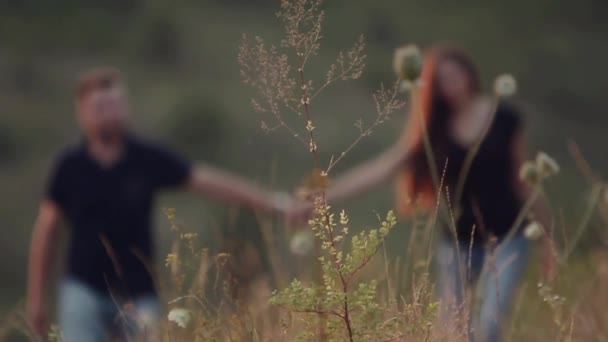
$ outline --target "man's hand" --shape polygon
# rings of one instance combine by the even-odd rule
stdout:
[[[290,228],[294,226],[300,225],[307,222],[311,216],[314,208],[313,204],[309,201],[302,200],[292,197],[289,202],[288,205],[281,210],[279,210],[283,215],[286,226]]]
[[[28,294],[26,309],[27,318],[30,326],[37,335],[42,336],[46,336],[48,329],[48,324],[44,302],[40,296]]]
[[[288,205],[291,198],[289,195],[285,196],[281,194],[271,192],[239,177],[224,171],[208,166],[200,166],[193,172],[189,181],[188,187],[195,192],[226,203],[239,205],[259,210],[267,214],[274,212],[282,213]]]

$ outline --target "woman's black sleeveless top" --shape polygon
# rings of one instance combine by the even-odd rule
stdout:
[[[498,107],[490,127],[484,139],[466,176],[459,205],[450,204],[454,208],[460,208],[455,213],[456,227],[458,238],[469,242],[472,236],[475,241],[485,240],[492,236],[499,238],[507,234],[519,214],[522,203],[518,195],[515,182],[518,170],[515,170],[513,151],[515,136],[520,129],[521,123],[518,112],[502,102]],[[447,159],[445,181],[449,190],[450,201],[455,201],[455,191],[468,153],[468,149],[448,140],[444,155]],[[439,170],[444,170],[445,161],[438,162]]]

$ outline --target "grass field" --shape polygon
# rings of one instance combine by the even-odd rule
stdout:
[[[372,95],[380,82],[391,85],[395,78],[390,63],[394,48],[412,40],[425,45],[438,40],[451,40],[473,52],[488,85],[497,74],[507,71],[517,75],[521,90],[514,100],[527,114],[531,154],[543,149],[558,160],[562,171],[543,185],[555,224],[552,230],[558,277],[542,287],[536,247],[506,328],[507,341],[608,341],[608,240],[608,198],[603,174],[608,166],[602,146],[607,122],[602,110],[607,82],[598,70],[608,55],[603,46],[608,26],[596,17],[606,6],[596,1],[550,3],[524,0],[492,5],[480,1],[461,4],[372,1],[356,6],[340,1],[329,1],[321,7],[326,11],[321,49],[307,65],[307,77],[323,85],[327,70],[341,51],[348,51],[361,32],[365,37],[366,66],[360,78],[328,87],[310,104],[319,161],[325,167],[362,134],[356,123],[373,128],[328,175],[330,180],[357,163],[377,154],[396,140],[401,131],[407,107],[378,112]],[[55,8],[33,1],[23,7],[0,4],[0,36],[8,43],[0,51],[0,101],[5,109],[0,117],[0,186],[8,200],[0,207],[0,220],[5,230],[0,274],[5,281],[0,299],[0,335],[11,341],[29,340],[22,313],[26,253],[31,225],[52,154],[78,134],[72,115],[71,85],[78,72],[99,62],[118,65],[130,79],[134,126],[143,133],[161,137],[192,159],[217,164],[274,188],[293,189],[314,169],[309,151],[283,127],[271,132],[259,127],[277,125],[276,113],[258,113],[250,106],[251,88],[242,82],[237,57],[242,34],[259,35],[278,45],[284,30],[273,14],[278,8],[274,1],[197,2],[185,1],[177,7],[161,1],[146,3],[131,1],[111,5],[79,4],[61,0]],[[168,220],[163,210],[158,210],[160,250],[174,256],[159,262],[167,311],[183,307],[191,318],[185,329],[166,319],[162,323],[163,341],[236,341],[349,340],[343,317],[327,314],[331,299],[325,305],[304,301],[324,275],[337,276],[321,267],[315,253],[328,255],[319,240],[314,254],[299,257],[288,250],[295,231],[285,231],[280,219],[266,218],[238,208],[227,209],[184,194],[164,195],[158,206],[176,208],[175,218]],[[355,308],[351,326],[356,341],[466,341],[466,317],[453,320],[451,327],[437,323],[433,246],[440,228],[430,223],[435,212],[419,218],[399,218],[387,237],[378,241],[378,250],[354,276],[348,292]],[[350,215],[350,236],[379,227],[378,219],[394,207],[391,183],[362,198],[333,204],[336,221],[343,206]],[[283,110],[279,115],[309,143],[307,122]],[[249,241],[217,241],[218,231],[245,235]],[[286,289],[296,277],[304,288],[290,288],[286,296],[271,301],[273,291]],[[399,93],[398,99],[409,103],[407,94]],[[90,22],[80,33],[72,28]],[[344,253],[358,251],[345,244]],[[46,29],[58,17],[62,23]],[[110,30],[100,23],[112,23]],[[224,254],[219,246],[229,246]]]

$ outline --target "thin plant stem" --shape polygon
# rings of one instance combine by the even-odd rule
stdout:
[[[411,94],[411,100],[413,104],[414,112],[412,115],[417,115],[420,122],[421,128],[423,133],[422,135],[423,143],[433,185],[436,191],[440,193],[439,176],[435,161],[435,157],[429,135],[427,124],[424,119],[424,115],[420,102],[420,98],[419,93],[420,91],[418,87],[413,87]]]
[[[567,262],[570,256],[573,252],[576,246],[582,237],[585,229],[588,225],[596,208],[603,190],[603,186],[596,185],[593,189],[591,195],[591,199],[589,204],[586,208],[575,231],[575,233],[571,243],[569,245],[568,249],[564,252],[563,257],[563,261]]]
[[[465,298],[466,291],[465,280],[465,272],[463,268],[463,264],[462,255],[460,249],[460,243],[454,217],[452,210],[452,205],[450,199],[450,195],[449,191],[446,186],[446,200],[449,212],[450,217],[450,221],[449,226],[450,226],[450,230],[453,236],[455,248],[455,259],[456,265],[460,279],[460,283],[462,284],[461,289],[462,293],[461,294],[462,298]]]
[[[399,81],[397,81],[392,89],[391,96],[387,103],[386,107],[379,112],[377,114],[376,120],[368,127],[360,132],[359,136],[336,158],[331,160],[325,172],[328,173],[350,152],[361,140],[370,135],[375,128],[383,122],[391,112],[394,108],[389,104],[394,103],[399,93]]]
[[[434,229],[436,225],[440,209],[441,199],[441,191],[439,190],[437,193],[436,207],[434,211],[432,223],[430,225],[429,232],[427,236],[429,240],[428,245],[426,268],[427,274],[429,269],[433,253],[431,251],[434,244]],[[443,170],[439,185],[439,189],[443,187],[447,170],[448,160],[446,160]]]
[[[519,230],[526,217],[532,208],[535,202],[538,200],[542,193],[542,188],[540,184],[537,184],[532,192],[524,204],[514,222],[510,228],[508,232],[502,240],[500,245],[507,245],[512,239]],[[499,249],[502,246],[498,246]]]
[[[387,300],[387,304],[391,304],[388,301],[390,301],[392,297],[393,293],[393,288],[392,290],[391,284],[389,270],[388,256],[387,255],[386,247],[383,243],[382,247],[383,249],[383,259],[385,266],[385,273],[387,285],[387,296],[388,300]]]
[[[472,279],[472,254],[474,242],[475,233],[476,225],[473,225],[472,230],[471,236],[469,244],[468,257],[467,264],[468,274],[468,278],[467,280],[471,281]]]
[[[303,105],[305,117],[307,121],[306,125],[310,140],[309,145],[310,152],[312,155],[315,168],[320,169],[320,160],[318,155],[317,146],[313,130],[312,118],[309,107],[310,103],[310,98],[308,92],[308,86],[305,80],[304,71],[305,62],[306,60],[302,57],[302,53],[297,52],[300,59],[300,64],[298,68],[298,72],[301,90],[302,91],[301,104]]]
[[[459,206],[462,198],[465,183],[473,163],[479,151],[479,150],[492,126],[498,107],[498,99],[494,98],[493,101],[492,108],[490,114],[490,116],[487,120],[482,132],[473,146],[469,148],[461,169],[460,172],[455,190],[455,200],[454,205]],[[457,212],[461,212],[458,209]]]

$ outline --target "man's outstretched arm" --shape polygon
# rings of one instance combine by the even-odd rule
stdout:
[[[41,335],[45,334],[47,328],[46,311],[46,296],[45,289],[48,284],[50,270],[55,257],[61,213],[56,204],[48,200],[44,200],[40,206],[38,216],[36,220],[30,246],[28,272],[27,307],[27,313],[29,321],[35,331]]]
[[[253,208],[268,213],[274,211],[278,211],[283,212],[286,208],[290,207],[293,201],[289,195],[283,193],[267,191],[256,185],[237,176],[209,166],[201,166],[193,169],[188,184],[188,188],[193,191],[223,202],[237,204]]]

